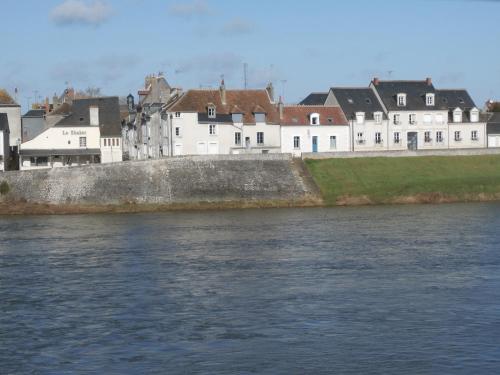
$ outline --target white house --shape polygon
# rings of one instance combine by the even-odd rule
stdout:
[[[392,139],[388,133],[388,121],[387,116],[381,104],[378,99],[370,88],[343,88],[335,87],[331,88],[325,103],[327,105],[340,106],[349,123],[351,131],[350,135],[351,143],[351,149],[354,151],[379,151],[388,149]]]
[[[281,151],[284,153],[291,153],[298,157],[303,153],[329,152],[350,151],[350,131],[348,122],[340,107],[310,106],[299,105],[297,106],[287,106],[281,107],[281,104],[279,108],[281,121]]]
[[[488,147],[493,148],[499,148],[500,146],[500,112],[490,114],[487,125],[488,143]]]
[[[266,90],[226,90],[223,80],[218,90],[190,90],[181,95],[177,101],[166,109],[168,121],[168,130],[171,134],[169,148],[174,156],[183,155],[226,154],[253,153],[276,153],[281,151],[280,134],[280,121],[278,111],[273,99],[273,90],[271,84]]]
[[[9,125],[10,132],[9,139],[9,143],[12,150],[17,150],[17,148],[21,142],[22,135],[21,116],[21,106],[14,102],[0,102],[0,113],[3,113],[7,114]]]
[[[9,126],[7,114],[3,113],[0,113],[0,171],[4,171],[7,169],[7,165],[6,165],[10,155],[9,134]]]
[[[122,150],[121,127],[118,98],[114,97],[103,98],[79,99],[72,102],[71,114],[61,120],[52,127],[47,129],[33,139],[21,145],[20,154],[20,170],[82,165],[96,163],[109,163],[122,161]]]

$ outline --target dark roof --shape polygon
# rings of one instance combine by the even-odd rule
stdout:
[[[489,113],[489,118],[487,124],[487,134],[500,134],[500,112]]]
[[[500,112],[494,112],[490,114],[490,116],[488,120],[488,124],[499,124],[500,126]]]
[[[5,130],[9,131],[9,128],[8,117],[6,113],[0,113],[0,131],[4,131]]]
[[[356,112],[364,112],[366,119],[370,120],[374,119],[373,112],[382,112],[385,119],[386,117],[383,107],[371,88],[331,88],[331,90],[344,113],[348,119],[354,119]]]
[[[224,114],[216,113],[216,117],[215,118],[211,118],[207,115],[209,114],[205,112],[203,113],[198,113],[198,122],[203,123],[233,123],[232,115],[230,114]]]
[[[431,93],[437,93],[432,83],[425,80],[422,81],[378,81],[378,83],[373,83],[374,87],[388,111],[415,110],[447,110],[449,106],[441,104],[437,99],[434,106],[426,106],[426,94]],[[406,106],[402,107],[397,105],[397,94],[401,93],[405,93],[407,97],[406,102]]]
[[[279,115],[276,107],[271,101],[267,91],[263,90],[226,90],[226,103],[222,105],[221,95],[220,90],[189,90],[174,104],[168,110],[172,112],[189,112],[206,113],[209,104],[215,105],[217,115],[227,115],[231,114],[233,108],[236,106],[242,111],[244,123],[255,123],[255,119],[254,115],[256,110],[260,113],[266,113],[266,122],[269,124],[279,124]]]
[[[281,125],[285,126],[296,125],[310,125],[310,115],[316,113],[320,116],[320,125],[348,125],[348,122],[340,107],[310,106],[287,106],[283,108],[283,118],[281,121]],[[316,126],[315,124],[310,126]]]
[[[19,154],[26,156],[35,156],[39,157],[54,156],[67,156],[90,155],[100,155],[101,153],[100,149],[38,149],[40,150],[34,149],[22,149],[22,145]]]
[[[21,117],[27,118],[28,117],[39,118],[44,116],[45,114],[45,110],[40,110],[34,109],[36,110],[30,110]]]
[[[328,93],[311,93],[304,99],[298,104],[303,105],[325,105],[326,100],[328,96]]]
[[[59,127],[81,127],[90,126],[90,107],[95,106],[99,107],[99,124],[101,137],[117,137],[121,136],[121,123],[119,101],[119,97],[104,97],[100,98],[78,99],[73,101],[71,110],[71,114],[60,121],[54,126]]]
[[[453,109],[460,108],[463,110],[468,110],[476,107],[474,102],[466,90],[460,89],[452,89],[448,90],[436,90],[436,101],[440,103],[441,105],[453,110]]]

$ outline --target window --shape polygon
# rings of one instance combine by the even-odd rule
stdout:
[[[380,132],[376,132],[375,135],[375,143],[377,144],[381,144],[382,142],[381,134]]]
[[[399,144],[400,142],[400,134],[399,132],[395,132],[394,135],[394,142],[395,144]]]
[[[118,137],[116,140],[116,146],[120,146],[120,140]]]
[[[416,114],[410,114],[409,117],[409,124],[416,124]]]
[[[424,114],[424,122],[425,124],[429,124],[432,123],[432,115],[430,114]]]
[[[424,134],[424,142],[426,143],[430,143],[431,141],[431,133],[430,131],[426,131]]]
[[[365,120],[365,113],[363,112],[357,112],[356,115],[356,120],[357,124],[363,124]]]
[[[427,93],[429,94],[426,94],[426,105],[429,106],[434,106],[435,104],[435,94],[431,93]]]
[[[461,132],[459,131],[455,131],[454,134],[454,138],[456,142],[462,141],[461,140]]]
[[[381,124],[382,122],[382,113],[378,112],[375,112],[374,115],[374,119],[376,124]]]
[[[210,124],[209,127],[209,135],[216,135],[216,125],[212,124]]]
[[[436,134],[436,142],[438,143],[442,143],[443,141],[442,131],[437,131]]]
[[[478,122],[479,120],[479,111],[476,109],[472,109],[470,113],[470,118],[471,122]]]
[[[357,135],[357,142],[358,144],[362,144],[364,143],[363,134],[362,132],[358,132]]]
[[[180,127],[176,127],[175,130],[175,135],[178,137],[180,137]]]
[[[257,132],[257,144],[261,145],[264,144],[264,132]]]
[[[393,122],[395,125],[399,125],[400,123],[400,116],[399,114],[395,114],[393,117]]]
[[[85,148],[86,146],[87,148],[87,138],[85,137],[79,137],[79,147]]]
[[[330,149],[335,150],[337,147],[337,141],[336,136],[330,136]]]
[[[397,105],[400,106],[406,106],[406,94],[402,93],[398,94],[397,95]]]
[[[471,132],[471,140],[473,141],[477,141],[478,139],[478,132],[474,130],[474,131]]]
[[[255,113],[255,119],[256,123],[265,123],[266,119],[266,114],[264,113]]]
[[[293,145],[294,149],[300,149],[300,136],[294,136],[293,139]]]
[[[320,124],[319,119],[319,114],[315,113],[314,113],[310,115],[310,124],[313,125],[318,125]]]
[[[40,166],[48,166],[48,157],[31,157],[30,160],[31,165]]]
[[[453,113],[453,122],[458,123],[462,122],[462,114],[461,110],[457,108]]]
[[[180,118],[181,117],[181,113],[179,112],[175,112],[175,116],[176,118]]]
[[[241,146],[242,138],[241,132],[235,132],[235,137],[234,139],[235,145]]]
[[[211,118],[216,118],[216,110],[215,106],[209,106],[208,109],[208,117]]]
[[[107,144],[107,140],[105,137],[104,139],[103,143],[104,141],[104,145],[106,148]]]
[[[436,123],[439,124],[443,124],[444,122],[444,118],[442,114],[436,114],[435,119]]]

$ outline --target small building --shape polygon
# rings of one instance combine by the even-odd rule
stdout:
[[[33,139],[21,145],[20,156],[20,169],[23,170],[83,165],[95,163],[109,163],[122,161],[121,121],[118,97],[107,97],[105,98],[76,99],[72,103],[70,113],[53,126],[47,129]]]
[[[8,116],[4,113],[0,113],[0,171],[4,171],[8,169],[7,165],[10,157],[10,150],[9,139],[10,133],[9,129]]]
[[[488,148],[500,148],[500,112],[495,112],[490,114],[487,125],[487,130]]]
[[[45,124],[46,110],[42,109],[32,109],[27,112],[23,115],[21,119],[22,131],[22,142],[26,142],[32,139],[42,132],[45,128]]]
[[[9,125],[10,132],[9,139],[9,143],[12,152],[16,153],[22,138],[21,127],[21,106],[13,101],[0,101],[0,113],[4,113],[7,114]]]
[[[167,130],[171,135],[169,151],[175,156],[182,155],[264,153],[277,153],[281,152],[280,132],[280,121],[277,107],[274,101],[272,85],[260,90],[227,90],[223,81],[218,89],[210,89],[190,90],[186,92],[173,104],[166,109],[167,117],[169,122]]]
[[[299,156],[303,153],[340,152],[350,151],[350,135],[349,124],[340,107],[310,106],[301,105],[295,106],[286,106],[282,107],[280,102],[279,107],[281,123],[281,152],[286,153],[291,153],[295,156]]]

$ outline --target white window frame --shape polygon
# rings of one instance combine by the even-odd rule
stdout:
[[[394,142],[394,144],[400,144],[401,142],[400,132],[394,132],[393,138]]]
[[[394,114],[393,117],[393,121],[394,125],[400,125],[401,123],[400,118],[400,114]]]
[[[357,143],[360,144],[364,144],[364,133],[362,132],[358,132],[357,135]]]
[[[461,136],[461,131],[455,131],[454,134],[454,138],[455,142],[459,142],[462,141]]]
[[[212,106],[209,106],[207,111],[209,119],[210,118],[216,118],[216,107],[211,105]]]
[[[175,112],[175,118],[180,118],[181,116],[181,112]]]
[[[382,144],[383,140],[382,139],[382,133],[380,132],[376,132],[375,135],[375,144],[379,145]]]
[[[237,146],[241,146],[242,144],[242,133],[240,132],[235,132],[234,135],[234,144]],[[239,142],[238,141],[239,138]],[[239,134],[239,137],[238,136]]]
[[[478,131],[476,130],[472,130],[471,133],[471,140],[473,141],[477,141],[479,140],[478,135]]]
[[[435,117],[435,122],[438,124],[444,124],[444,118],[443,114],[436,114]]]
[[[332,150],[336,150],[337,148],[337,136],[335,135],[330,135],[329,139],[330,143],[330,149]],[[332,148],[332,139],[334,141],[334,145]]]
[[[293,149],[296,150],[300,150],[301,148],[301,141],[300,136],[293,136]]]
[[[434,106],[435,104],[435,94],[431,93],[427,93],[429,94],[426,94],[426,105],[429,106]]]
[[[398,94],[397,95],[397,106],[400,107],[404,107],[406,106],[406,102],[407,96],[405,93],[400,93]]]
[[[436,134],[436,143],[443,143],[443,135],[442,131],[437,131]]]
[[[432,124],[432,115],[430,114],[424,114],[423,118],[424,120],[424,124]]]
[[[375,112],[374,115],[374,119],[376,124],[381,124],[382,122],[382,118],[383,116],[381,112]]]
[[[264,136],[264,132],[257,132],[256,135],[257,141],[257,145],[264,145],[265,140]]]
[[[479,111],[476,109],[472,109],[470,112],[470,121],[473,123],[479,122]]]
[[[453,112],[453,122],[456,123],[461,123],[462,121],[462,111],[459,109],[455,109]]]
[[[177,137],[181,137],[181,128],[179,127],[175,127],[175,136]]]
[[[432,142],[431,133],[430,131],[425,131],[424,134],[424,143],[430,143]]]
[[[363,112],[356,112],[356,122],[359,126],[360,125],[365,123],[365,113]]]
[[[409,114],[409,124],[413,125],[416,124],[416,114]]]
[[[317,113],[312,113],[310,116],[310,125],[320,125],[320,115]]]
[[[218,135],[217,134],[217,125],[215,124],[209,124],[208,131],[209,135],[214,136]]]
[[[79,147],[82,148],[87,148],[87,138],[86,136],[84,137],[79,137]]]

